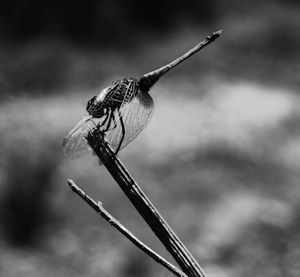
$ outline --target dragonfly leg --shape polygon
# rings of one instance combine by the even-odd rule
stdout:
[[[89,120],[88,118],[86,122],[91,121],[95,126],[96,127],[97,127],[96,123],[91,119],[89,117]]]
[[[117,149],[115,153],[115,155],[117,155],[120,149],[125,136],[125,126],[123,120],[123,118],[121,114],[119,108],[118,110],[118,114],[119,116],[122,129],[122,136]]]
[[[117,124],[114,113],[113,114],[112,110],[109,116],[109,120],[107,125],[104,131],[105,132],[110,131],[116,128],[117,126]],[[112,121],[114,124],[111,128]]]
[[[117,124],[116,119],[114,114],[112,114],[112,118],[114,123],[114,127],[113,125],[112,130],[116,128],[117,126]]]
[[[111,125],[112,120],[116,120],[114,119],[114,115],[112,111],[110,109],[110,112],[108,112],[108,122],[106,127],[105,130],[102,131],[107,132],[109,129]]]
[[[101,127],[105,124],[109,117],[109,111],[110,110],[106,109],[106,116],[102,123],[99,125]]]

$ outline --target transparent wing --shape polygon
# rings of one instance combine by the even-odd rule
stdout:
[[[63,145],[63,150],[66,156],[67,156],[72,159],[75,159],[91,151],[91,149],[87,142],[86,137],[88,133],[91,129],[95,127],[98,121],[102,120],[102,118],[100,119],[95,119],[90,117],[92,116],[88,115],[84,117],[83,117],[68,134],[64,137],[62,147]]]
[[[100,118],[95,118],[90,115],[87,115],[82,118],[68,134],[64,137],[62,147],[63,145],[63,150],[66,156],[72,159],[78,158],[88,153],[92,150],[88,144],[86,138],[90,130],[94,128],[103,121],[105,116]],[[112,87],[107,87],[98,94],[97,98],[104,98],[108,91]],[[106,101],[102,101],[97,107],[99,109]],[[94,97],[90,100],[94,101]]]
[[[122,126],[120,121],[122,117],[125,128],[125,133],[123,141],[120,149],[122,149],[138,136],[141,131],[146,127],[150,120],[154,109],[153,98],[146,92],[139,91],[137,95],[130,100],[123,103],[120,109],[120,116],[117,110],[114,113],[116,120],[116,127],[110,131],[106,133],[105,140],[110,144],[114,151],[117,149],[122,138]],[[128,97],[129,100],[132,97]]]

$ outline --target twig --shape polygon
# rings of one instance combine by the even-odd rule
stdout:
[[[102,205],[102,203],[97,202],[90,197],[81,189],[76,185],[74,181],[69,179],[67,182],[73,191],[77,194],[85,201],[99,214],[114,227],[119,231],[135,245],[157,262],[164,266],[166,268],[177,276],[182,277],[187,277],[187,275],[170,263],[165,259],[159,255],[133,235],[130,231],[111,215]]]
[[[88,134],[87,139],[89,144],[115,180],[134,206],[153,231],[176,261],[183,271],[186,274],[190,277],[206,277],[204,271],[177,236],[173,230],[169,226],[143,192],[116,156],[108,144],[104,141],[103,134],[97,127]]]

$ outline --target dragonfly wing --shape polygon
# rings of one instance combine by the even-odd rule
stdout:
[[[124,138],[120,150],[126,146],[139,135],[140,132],[146,127],[150,120],[154,109],[153,98],[146,92],[139,91],[136,96],[135,96],[130,100],[123,103],[120,109],[120,115],[117,110],[114,113],[116,120],[116,127],[110,131],[106,135],[106,141],[110,144],[114,151],[117,149],[122,138],[123,130],[122,131],[121,118],[122,118],[124,124],[125,130]]]
[[[90,116],[85,116],[79,121],[71,131],[67,134],[63,140],[63,149],[65,154],[70,158],[74,159],[79,157],[90,151],[91,149],[88,144],[85,138],[90,130],[95,126]]]

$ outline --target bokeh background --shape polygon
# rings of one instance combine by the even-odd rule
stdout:
[[[298,1],[240,1],[236,0],[190,1],[137,1],[90,0],[84,1],[63,1],[13,0],[0,3],[0,275],[5,277],[32,276],[131,276],[173,276],[116,232],[67,187],[66,178],[72,178],[140,238],[170,260],[174,262],[129,203],[104,167],[99,167],[96,159],[92,155],[76,160],[68,160],[62,153],[61,144],[63,137],[83,114],[87,100],[113,81],[124,77],[139,76],[172,60],[196,44],[211,32],[223,29],[223,36],[195,56],[162,78],[151,92],[156,106],[153,118],[143,133],[120,154],[121,159],[132,173],[143,189],[204,268],[209,277],[262,276],[300,276],[300,93],[300,6]]]

